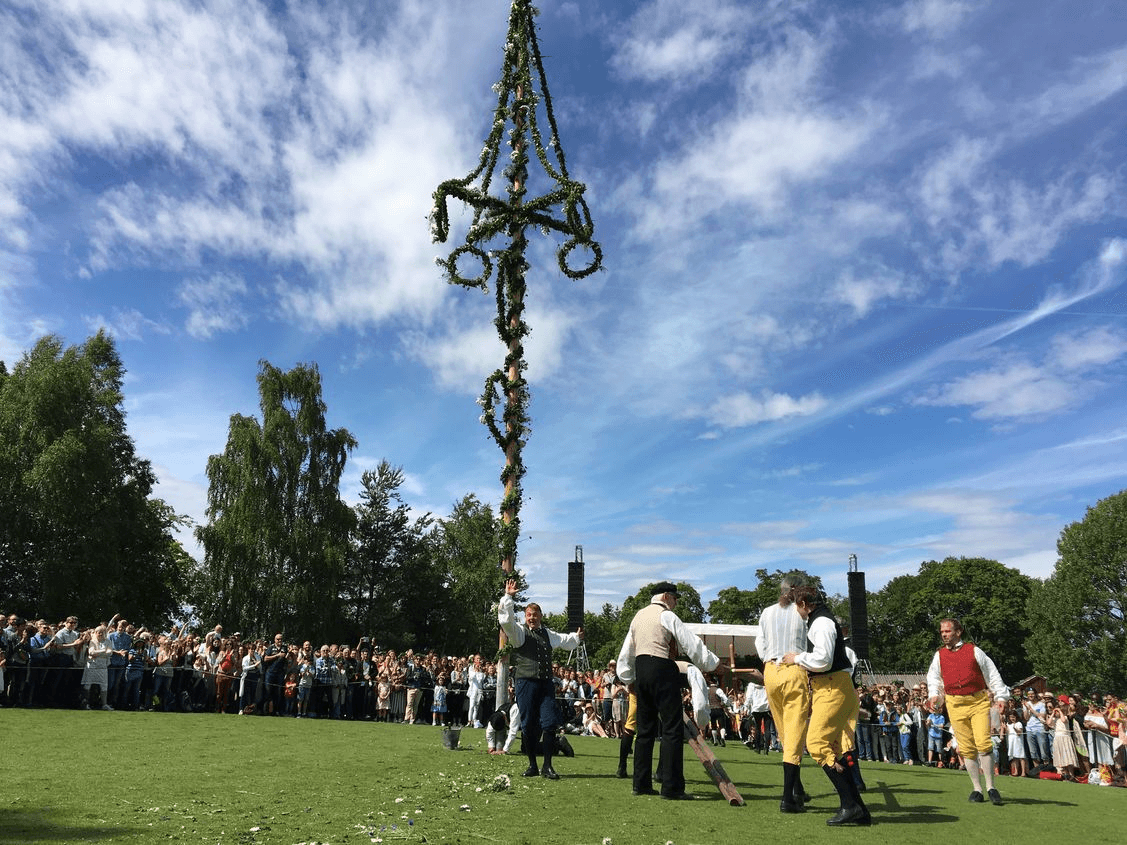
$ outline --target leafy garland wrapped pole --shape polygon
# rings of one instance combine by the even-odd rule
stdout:
[[[557,252],[559,269],[569,278],[581,279],[601,268],[602,248],[592,239],[594,226],[584,196],[585,186],[569,177],[559,137],[533,21],[538,12],[530,0],[512,0],[501,80],[493,87],[498,96],[491,129],[476,169],[463,178],[444,181],[435,191],[430,230],[435,242],[445,243],[449,234],[448,198],[452,196],[475,209],[464,243],[437,260],[451,283],[486,291],[496,261],[497,332],[507,349],[504,365],[488,376],[479,403],[483,410],[481,420],[505,455],[499,541],[503,575],[510,578],[515,570],[524,467],[521,454],[529,431],[528,400],[523,341],[530,330],[524,319],[527,227],[562,233],[567,239]],[[555,187],[539,197],[528,196],[530,148]],[[508,130],[509,163],[502,171],[508,182],[506,199],[488,193],[501,156],[507,126]],[[569,265],[568,256],[579,245],[590,251],[590,262],[576,270]],[[498,671],[498,707],[507,699],[507,668],[501,659]],[[457,263],[468,255],[481,263],[477,276],[464,276]],[[550,136],[544,145],[537,115],[542,106]],[[502,405],[502,428],[496,420],[498,405]],[[552,216],[558,207],[563,214]]]

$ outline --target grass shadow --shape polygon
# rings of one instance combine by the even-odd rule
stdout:
[[[26,845],[30,842],[43,841],[60,842],[93,841],[137,833],[140,829],[130,826],[103,824],[68,824],[57,820],[53,815],[54,811],[50,807],[42,810],[0,809],[0,845]]]
[[[1041,806],[1077,807],[1078,803],[1070,801],[1051,800],[1024,798],[1019,797],[1015,798],[1007,797],[1003,795],[1003,805]]]

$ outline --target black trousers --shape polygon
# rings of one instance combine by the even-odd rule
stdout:
[[[637,702],[636,731],[633,786],[636,791],[652,790],[652,763],[654,742],[659,735],[665,744],[659,762],[663,795],[673,795],[685,792],[683,760],[684,733],[680,674],[674,661],[646,655],[639,655],[635,664],[636,681],[634,685]]]

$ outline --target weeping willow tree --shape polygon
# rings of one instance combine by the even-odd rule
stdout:
[[[238,414],[231,415],[226,451],[208,458],[208,522],[196,530],[204,551],[205,576],[195,603],[202,618],[266,637],[278,630],[318,639],[337,632],[340,583],[355,515],[339,497],[339,484],[348,454],[357,444],[347,429],[328,429],[319,372],[315,365],[300,365],[285,373],[263,360],[258,376],[262,420]]]
[[[546,235],[554,231],[566,238],[557,251],[558,267],[570,279],[580,279],[600,269],[603,253],[593,238],[594,227],[584,195],[585,186],[569,177],[548,89],[534,23],[538,11],[529,0],[513,0],[501,76],[494,89],[498,96],[491,128],[476,168],[464,178],[447,180],[436,188],[431,219],[433,240],[444,243],[449,235],[448,201],[451,196],[473,208],[473,217],[464,242],[438,261],[450,283],[486,291],[496,269],[494,288],[497,307],[496,328],[507,351],[503,365],[488,376],[480,398],[481,420],[506,457],[501,476],[504,491],[500,509],[499,547],[501,568],[507,576],[515,571],[524,468],[522,452],[529,430],[528,396],[523,342],[529,331],[525,318],[527,229],[536,228]],[[533,157],[538,162],[550,186],[545,193],[533,196],[528,187]],[[496,196],[490,191],[500,166],[506,196]],[[569,258],[580,247],[585,261],[577,267]],[[473,271],[464,271],[463,263],[472,265]],[[545,142],[542,126],[549,132]]]

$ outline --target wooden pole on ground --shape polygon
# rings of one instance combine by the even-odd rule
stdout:
[[[709,747],[701,741],[701,734],[692,718],[687,714],[683,714],[687,741],[702,764],[706,772],[731,806],[744,806],[745,802],[719,761]]]

